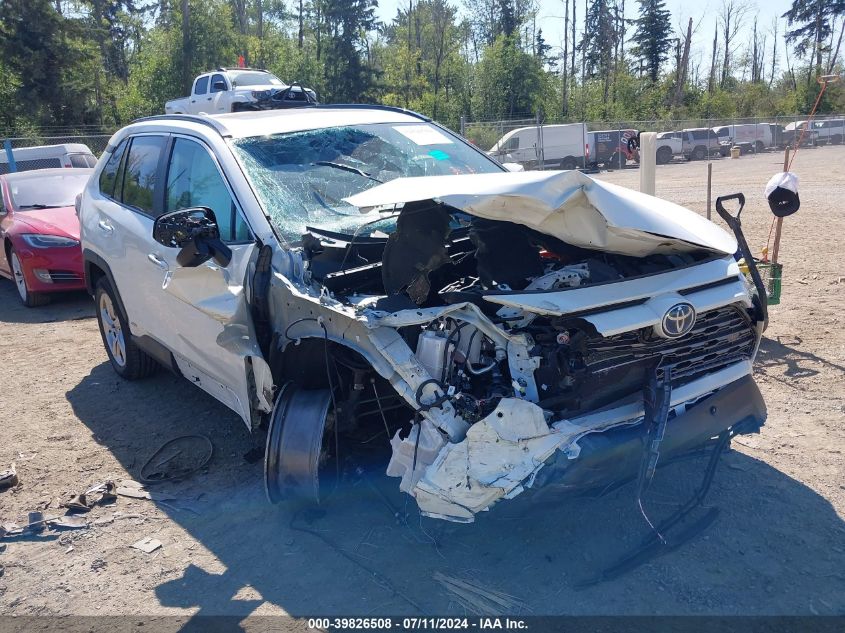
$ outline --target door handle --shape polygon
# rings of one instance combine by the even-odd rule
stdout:
[[[209,97],[208,96],[207,101],[211,101],[212,99],[212,97]]]
[[[103,231],[107,233],[111,233],[114,231],[114,227],[109,224],[106,220],[100,220],[98,223],[98,227]]]
[[[169,267],[166,261],[162,259],[154,253],[149,253],[147,257],[149,261],[156,265],[164,270],[168,270]]]

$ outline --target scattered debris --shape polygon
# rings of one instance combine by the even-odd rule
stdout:
[[[114,521],[115,517],[104,517],[94,521],[93,524],[95,526],[102,526],[112,524]]]
[[[145,499],[160,502],[167,500],[175,500],[172,495],[160,493],[161,492],[147,490],[143,484],[132,480],[125,480],[120,483],[116,490],[116,495],[137,499]]]
[[[488,588],[476,583],[448,576],[439,572],[435,572],[433,578],[452,594],[458,603],[475,615],[490,615],[495,616],[518,613],[525,609],[525,602],[511,595]]]
[[[0,472],[0,491],[8,489],[16,486],[19,484],[19,480],[14,463],[12,463],[9,469]]]
[[[107,565],[107,563],[104,559],[100,558],[96,558],[91,562],[90,569],[93,571],[99,571],[105,569]]]
[[[23,528],[14,523],[5,523],[0,526],[0,538],[7,537],[15,536],[19,535],[23,533]]]
[[[84,529],[89,527],[89,524],[85,518],[80,516],[68,514],[57,518],[48,519],[47,522],[52,528],[75,529]]]
[[[34,533],[38,533],[44,530],[46,521],[42,512],[38,511],[33,511],[28,513],[28,524],[26,527],[27,530]]]
[[[144,552],[149,554],[162,547],[163,544],[158,540],[154,538],[150,537],[146,537],[142,539],[131,545],[132,548],[138,549]]]
[[[65,554],[72,553],[70,552],[74,551],[74,547],[73,545],[69,545],[65,551]]]
[[[67,508],[70,512],[87,512],[96,505],[102,505],[116,501],[116,486],[113,481],[108,480],[93,487],[83,493],[72,497],[67,501],[61,504],[61,507]]]

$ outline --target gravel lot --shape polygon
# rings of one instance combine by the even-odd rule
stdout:
[[[107,364],[88,297],[73,294],[42,309],[20,307],[12,283],[0,279],[0,407],[3,417],[0,470],[14,461],[22,483],[0,494],[0,522],[25,523],[29,510],[62,515],[59,502],[102,481],[137,478],[141,466],[166,439],[201,432],[212,439],[216,451],[206,470],[181,483],[158,486],[160,501],[121,498],[88,514],[92,527],[3,540],[0,612],[7,614],[169,614],[192,615],[465,613],[464,608],[432,576],[437,571],[513,595],[529,614],[845,614],[845,477],[842,469],[845,441],[845,266],[840,259],[845,229],[845,146],[801,150],[793,167],[801,179],[802,210],[785,221],[781,260],[786,268],[782,304],[771,309],[771,322],[759,355],[756,374],[769,406],[769,420],[760,435],[741,437],[724,457],[707,504],[721,509],[718,519],[700,537],[613,581],[583,589],[576,587],[634,545],[647,532],[628,485],[603,497],[532,502],[528,495],[503,503],[468,527],[423,519],[397,490],[396,481],[381,477],[340,488],[317,514],[269,507],[264,500],[261,463],[244,459],[255,446],[263,450],[264,435],[250,436],[238,418],[194,386],[164,373],[138,383],[120,381]],[[782,156],[775,153],[714,162],[714,195],[742,191],[750,198],[743,217],[753,251],[765,244],[772,218],[761,192],[767,179],[782,167]],[[706,197],[706,163],[658,166],[657,194],[704,213]],[[703,459],[674,464],[660,471],[648,499],[654,515],[668,514],[701,478]],[[600,174],[611,182],[638,187],[637,170]],[[148,535],[164,545],[150,555],[129,547]]]

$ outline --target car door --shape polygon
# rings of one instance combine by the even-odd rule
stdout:
[[[209,95],[210,103],[208,113],[225,113],[230,111],[229,95],[228,88],[228,84],[224,75],[217,73],[212,76],[209,91]]]
[[[3,244],[5,235],[12,223],[11,210],[10,206],[6,203],[7,189],[5,179],[0,178],[0,248]],[[11,272],[5,251],[0,252],[0,272],[5,276],[11,277]]]
[[[189,98],[189,104],[188,111],[192,114],[197,114],[203,112],[209,112],[209,103],[212,98],[208,93],[209,89],[209,85],[210,75],[200,75],[195,81],[194,88],[192,93]]]
[[[140,336],[155,333],[156,315],[161,308],[156,302],[155,286],[160,286],[164,263],[151,257],[151,238],[154,219],[161,211],[161,181],[164,175],[163,160],[170,138],[168,134],[139,134],[130,138],[117,148],[101,173],[99,185],[101,196],[92,200],[93,216],[83,229],[93,235],[85,240],[96,245],[100,255],[108,262],[133,334]]]
[[[257,255],[257,246],[229,185],[211,151],[199,140],[175,135],[167,163],[163,201],[165,212],[195,207],[206,207],[214,211],[222,240],[232,251],[231,261],[224,267],[212,260],[195,267],[181,267],[177,261],[178,249],[151,242],[152,256],[162,263],[155,286],[155,304],[162,306],[153,330],[158,339],[173,352],[183,375],[238,413],[249,426],[251,391],[248,375],[258,365],[266,367],[257,344],[246,301],[245,287],[250,266]]]

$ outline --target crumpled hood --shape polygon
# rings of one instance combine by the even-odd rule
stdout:
[[[345,199],[365,212],[375,207],[431,199],[482,218],[519,223],[577,246],[633,256],[687,252],[703,248],[724,254],[733,254],[737,248],[735,238],[703,217],[679,205],[623,187],[595,180],[578,171],[530,171],[395,179]]]

